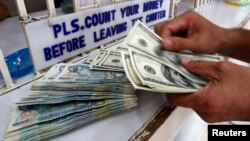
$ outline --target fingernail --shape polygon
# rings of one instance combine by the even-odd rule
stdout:
[[[182,57],[181,59],[181,63],[185,65],[186,64],[188,64],[191,60],[191,59],[186,57]]]
[[[173,42],[169,39],[164,39],[163,42],[163,47],[166,49],[170,49],[170,51],[173,47]]]

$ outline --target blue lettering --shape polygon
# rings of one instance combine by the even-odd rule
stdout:
[[[116,10],[111,10],[111,14],[113,22],[115,19],[115,14]],[[109,22],[110,22],[110,21],[109,20]],[[107,22],[106,21],[106,23],[107,23]]]
[[[44,48],[44,50],[45,60],[48,61],[52,59],[51,50],[48,46],[47,48]]]
[[[73,46],[73,50],[79,49],[78,44],[78,39],[77,38],[73,38],[72,41]]]
[[[65,45],[64,47],[65,43],[66,42],[63,42],[59,44],[60,51],[60,55],[63,55],[63,50],[65,50]]]
[[[73,50],[71,41],[67,41],[66,44],[68,53],[69,52],[71,52]]]
[[[133,19],[131,20],[132,22],[133,27],[134,25],[137,21],[138,20],[142,21],[143,19],[143,17],[140,17],[138,18]]]
[[[70,31],[67,31],[66,25],[64,21],[62,24],[63,30],[63,32],[65,36],[70,34]]]
[[[62,42],[57,44],[50,47],[47,47],[43,49],[46,62],[47,61],[52,60],[52,59],[57,58],[61,56],[63,56],[65,51],[69,53],[73,51],[78,50],[81,48],[85,47],[86,46],[85,41],[85,36],[83,35],[77,38],[74,38],[65,42]]]
[[[93,26],[97,26],[98,24],[98,15],[96,14],[95,13],[92,17],[92,24]]]
[[[105,38],[105,30],[107,29],[101,29],[100,32],[100,38],[103,39]],[[109,28],[108,27],[108,29],[109,29]]]
[[[125,18],[125,16],[128,17],[139,13],[139,6],[137,3],[136,5],[128,6],[120,9],[122,16],[122,18]]]
[[[111,37],[112,36],[114,32],[111,33],[110,28],[107,28],[106,35],[107,37]],[[111,26],[111,28],[112,28],[112,27]]]
[[[105,39],[110,37],[121,33],[126,31],[127,29],[127,22],[123,22],[125,23],[118,24],[110,27],[105,28],[107,29],[102,29],[99,31],[99,35],[98,32],[94,32],[94,42],[98,42]]]
[[[102,13],[103,16],[99,16],[98,18],[99,22],[99,24],[102,24],[100,25],[104,24],[106,18],[108,18],[106,19],[110,18],[108,14],[107,17],[106,17],[105,13]]]
[[[58,33],[60,33],[61,29],[62,31],[61,25],[57,24],[53,25],[52,24],[54,34],[54,38],[58,38]]]
[[[98,38],[97,33],[98,32],[94,32],[94,41],[95,43],[100,41],[102,39]]]
[[[157,9],[161,7],[162,7],[163,1],[164,0],[157,0],[153,1],[145,2],[143,5],[143,12],[147,12],[148,11]]]
[[[116,10],[110,10],[112,11],[108,11],[100,13],[96,13],[91,16],[87,16],[85,19],[85,24],[86,28],[91,28],[92,26],[96,27],[94,26],[105,24],[115,20],[115,14]]]
[[[73,33],[78,32],[80,29],[80,27],[78,23],[80,21],[77,19],[75,19],[71,21],[71,25],[73,29],[72,32]]]
[[[122,8],[120,9],[122,16],[123,19],[125,16],[125,8]]]
[[[84,35],[79,37],[79,42],[80,48],[82,48],[86,46],[85,41],[85,36]]]
[[[166,17],[166,11],[164,10],[162,11],[161,11],[147,15],[146,18],[146,23],[152,22],[163,18]]]
[[[162,7],[163,3],[163,0],[159,0],[160,7]]]
[[[57,48],[60,47],[58,45],[54,45],[50,48],[52,49],[52,54],[54,58],[56,58],[60,56],[59,51]]]
[[[91,17],[89,16],[87,16],[85,20],[85,25],[88,29],[89,28],[92,26],[91,23]]]
[[[116,32],[118,27],[117,26],[113,26],[112,25],[111,30],[112,35],[114,35]],[[110,30],[110,28],[106,29],[109,30]]]

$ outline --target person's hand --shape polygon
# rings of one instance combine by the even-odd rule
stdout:
[[[250,68],[245,67],[241,66],[228,62],[216,62],[196,61],[192,61],[186,58],[182,59],[182,63],[187,70],[195,74],[212,78],[208,85],[201,89],[197,92],[190,94],[167,94],[167,100],[172,104],[177,106],[188,107],[194,109],[200,116],[204,120],[208,122],[216,122],[234,120],[250,120]]]
[[[189,11],[178,17],[172,20],[161,23],[155,26],[155,32],[160,36],[163,38],[162,47],[167,50],[171,51],[190,50],[197,53],[212,54],[217,53],[219,49],[223,44],[223,39],[220,37],[224,37],[227,30],[219,27],[215,25],[209,21],[198,14],[192,11]]]

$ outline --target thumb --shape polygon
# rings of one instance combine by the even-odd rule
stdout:
[[[162,42],[162,46],[165,50],[172,51],[190,50],[193,51],[192,49],[194,48],[194,45],[191,44],[193,43],[189,40],[185,38],[177,37],[167,37],[169,38],[165,38]]]
[[[217,79],[218,79],[219,75],[218,76],[219,71],[218,67],[217,62],[203,61],[194,61],[188,58],[185,57],[181,59],[181,62],[186,69],[190,72],[194,74],[196,74],[202,76],[211,77]]]

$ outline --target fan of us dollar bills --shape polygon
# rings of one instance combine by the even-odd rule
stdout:
[[[130,81],[136,90],[137,89],[151,91],[173,93],[186,93],[195,92],[208,83],[208,81],[201,78],[190,73],[185,69],[184,69],[180,63],[180,59],[183,57],[187,57],[196,60],[219,61],[223,59],[223,57],[215,55],[202,55],[196,54],[189,52],[183,52],[175,53],[166,51],[161,49],[161,43],[162,39],[156,34],[142,23],[138,21],[133,28],[129,33],[127,37],[123,43],[123,47],[128,50],[121,52],[122,59],[125,72]]]

